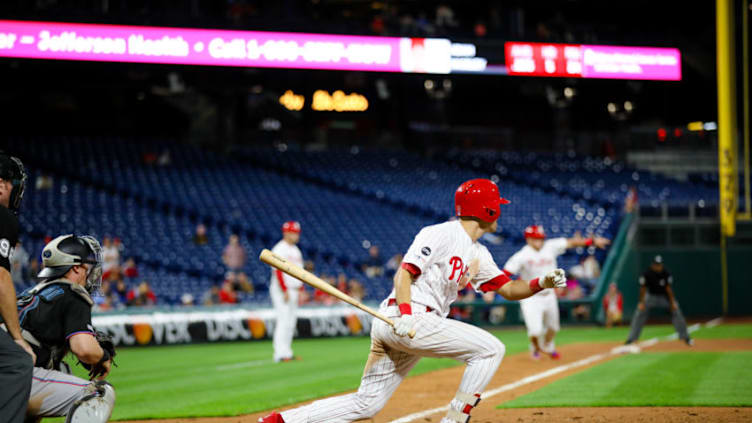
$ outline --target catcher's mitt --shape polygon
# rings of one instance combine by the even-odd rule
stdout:
[[[104,375],[107,371],[103,364],[109,360],[112,360],[112,365],[115,365],[114,358],[116,354],[114,343],[110,335],[101,331],[95,331],[95,337],[101,348],[103,349],[104,353],[100,361],[93,365],[85,363],[79,360],[80,364],[89,371],[90,381],[99,376]]]

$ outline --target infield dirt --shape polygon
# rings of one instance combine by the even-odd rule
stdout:
[[[683,407],[559,408],[495,409],[496,405],[533,391],[554,381],[611,359],[618,356],[612,355],[606,358],[588,365],[571,369],[541,380],[507,391],[481,402],[472,412],[472,423],[525,422],[744,422],[752,421],[752,408],[738,407]],[[457,389],[464,367],[456,367],[409,378],[404,381],[381,412],[370,422],[385,423],[415,412],[436,408],[448,404]],[[533,361],[528,354],[517,354],[506,357],[487,389],[491,389],[508,384],[555,367],[580,360],[596,354],[609,352],[618,343],[598,343],[594,344],[576,344],[564,346],[559,349],[562,357],[559,361],[544,357],[539,361]],[[752,339],[740,339],[732,340],[720,339],[716,340],[697,340],[695,346],[690,348],[680,341],[661,342],[647,349],[651,351],[715,351],[752,350]],[[269,412],[233,417],[187,418],[156,420],[149,420],[148,423],[256,423],[259,417]],[[440,422],[443,412],[415,420],[421,422]],[[306,403],[302,403],[283,408],[292,408]]]

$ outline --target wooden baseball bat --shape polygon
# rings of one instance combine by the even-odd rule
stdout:
[[[302,281],[307,284],[339,299],[377,318],[394,327],[394,323],[391,319],[363,304],[354,298],[344,293],[315,275],[275,254],[267,249],[263,249],[259,257],[260,261],[280,270],[285,273]],[[414,328],[408,335],[412,339],[415,334]]]

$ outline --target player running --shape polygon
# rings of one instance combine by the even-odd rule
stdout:
[[[497,232],[500,205],[510,203],[501,197],[496,184],[486,179],[475,179],[463,183],[455,192],[455,211],[459,219],[423,228],[412,242],[394,279],[394,289],[380,307],[380,312],[394,320],[394,328],[375,318],[371,330],[371,348],[359,389],[356,393],[319,400],[309,405],[260,418],[261,423],[284,423],[349,422],[370,418],[381,410],[403,379],[422,357],[444,357],[464,361],[467,366],[458,390],[442,423],[466,423],[469,419],[471,410],[479,403],[481,393],[494,375],[505,353],[505,345],[494,336],[475,326],[447,318],[451,303],[457,298],[457,292],[469,283],[478,292],[496,291],[509,300],[519,300],[547,288],[565,285],[564,271],[560,269],[553,270],[540,279],[512,281],[498,268],[486,247],[476,241],[484,234]],[[413,339],[407,336],[411,330],[417,331]]]
[[[504,272],[508,275],[517,275],[523,279],[528,279],[541,274],[545,274],[557,268],[557,257],[565,253],[567,249],[593,245],[599,248],[605,248],[611,241],[602,237],[596,237],[584,238],[577,236],[570,238],[555,238],[547,240],[543,227],[538,225],[527,226],[524,232],[526,246],[510,257],[504,266]],[[537,361],[540,357],[541,351],[547,353],[554,359],[561,358],[555,347],[554,337],[560,328],[558,301],[555,292],[548,289],[530,297],[519,301],[530,341],[531,357]]]
[[[274,362],[283,362],[290,361],[295,359],[292,348],[292,341],[296,327],[299,294],[302,287],[302,282],[295,278],[286,274],[279,270],[272,268],[269,292],[274,308],[276,316],[276,322],[273,336]],[[283,238],[272,248],[272,252],[294,264],[303,267],[303,261],[302,254],[297,245],[300,237],[301,228],[299,223],[295,221],[287,221],[282,226],[282,232]]]

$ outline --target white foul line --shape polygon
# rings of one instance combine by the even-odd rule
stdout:
[[[575,368],[585,366],[591,363],[628,351],[621,348],[617,347],[612,349],[609,353],[604,353],[596,354],[574,362],[556,367],[543,372],[532,375],[502,386],[482,393],[481,398],[486,399],[507,391],[512,390],[524,385],[535,382],[565,371]],[[391,421],[388,423],[407,423],[439,413],[448,411],[449,405],[444,406],[411,414]],[[708,327],[713,327],[720,324],[721,318],[716,318],[704,324],[694,324],[688,328],[688,332],[693,332],[699,329],[703,326]],[[637,343],[640,348],[645,348],[656,344],[661,340],[657,337]],[[675,339],[678,335],[675,333],[662,338],[665,340]]]

